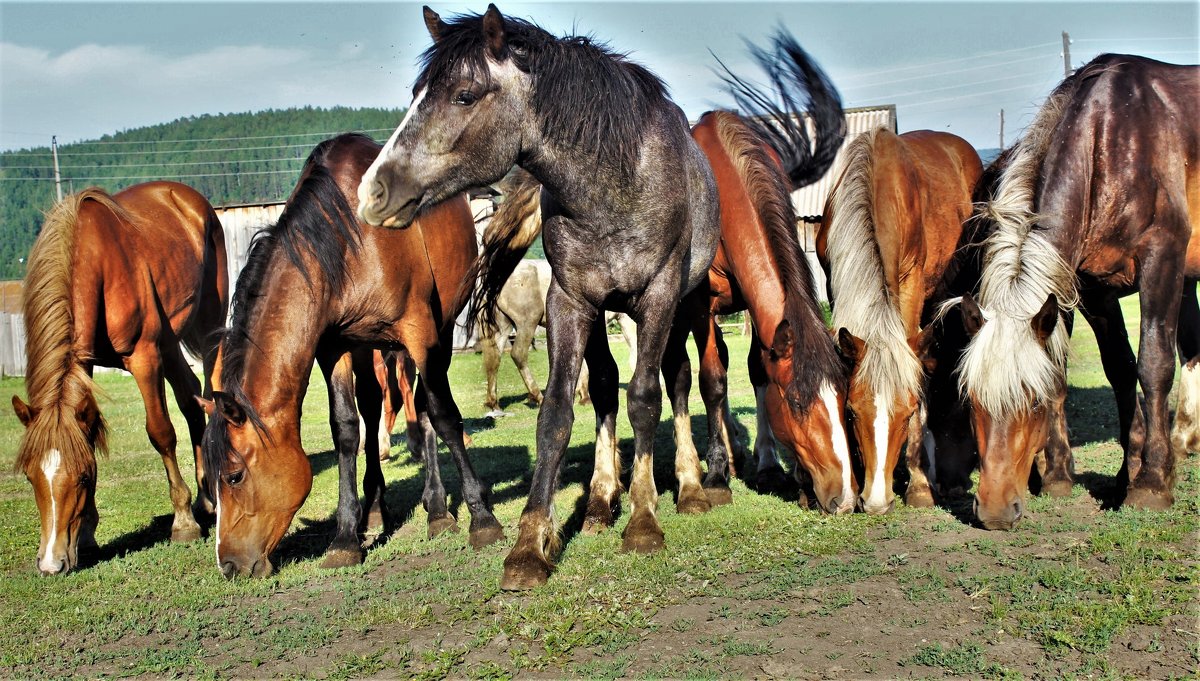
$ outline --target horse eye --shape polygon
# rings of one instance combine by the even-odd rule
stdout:
[[[82,487],[86,486],[91,483],[91,478],[89,474],[85,473],[80,475],[78,482],[78,485]]]
[[[454,104],[464,106],[469,106],[475,103],[478,99],[474,93],[468,90],[463,90],[456,95],[453,101]]]
[[[238,485],[243,481],[245,473],[244,469],[230,474],[226,477],[227,483],[232,486]]]

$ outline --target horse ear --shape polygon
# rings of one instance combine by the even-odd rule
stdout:
[[[214,391],[213,395],[216,409],[224,419],[234,426],[240,426],[244,424],[246,420],[245,410],[243,408],[232,395],[218,391]]]
[[[82,430],[86,433],[90,433],[100,416],[98,406],[94,399],[88,398],[76,411],[76,418]]]
[[[37,411],[32,407],[21,400],[20,396],[12,395],[12,405],[17,416],[23,426],[28,427],[37,415]]]
[[[441,20],[440,16],[428,6],[424,6],[423,9],[424,22],[431,37],[434,42],[438,41],[446,28],[447,24]]]
[[[211,417],[214,414],[216,407],[214,400],[207,399],[201,396],[195,395],[194,398],[201,407],[207,416]]]
[[[1054,330],[1056,324],[1059,316],[1059,311],[1056,296],[1051,292],[1047,299],[1036,315],[1032,318],[1031,323],[1035,335],[1040,343],[1044,343]]]
[[[917,334],[908,340],[910,346],[922,364],[926,372],[931,373],[936,367],[936,360],[932,355],[931,349],[933,345],[935,324],[929,324]]]
[[[791,355],[795,339],[794,333],[788,320],[785,319],[780,322],[775,331],[770,351],[770,355],[773,360],[777,360]]]
[[[503,17],[494,4],[489,4],[482,23],[485,42],[490,55],[497,60],[501,59],[505,52],[507,41]]]
[[[973,337],[980,329],[984,322],[982,312],[970,294],[964,294],[962,298],[961,305],[962,317],[964,328],[969,336]]]
[[[843,327],[838,329],[837,338],[837,343],[838,349],[843,357],[852,363],[856,363],[865,355],[866,342],[854,335],[847,329]]]

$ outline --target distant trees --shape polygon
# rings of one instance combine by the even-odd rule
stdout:
[[[283,201],[295,184],[304,159],[318,142],[340,132],[363,132],[383,141],[403,117],[403,109],[304,108],[251,113],[206,115],[182,118],[174,122],[105,135],[99,140],[59,146],[59,158],[64,194],[96,185],[112,193],[139,182],[160,179],[176,180],[194,186],[215,205]],[[24,277],[23,262],[42,224],[44,213],[52,207],[56,198],[51,150],[50,146],[0,153],[0,280]]]

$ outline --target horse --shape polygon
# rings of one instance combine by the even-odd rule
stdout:
[[[91,375],[94,366],[122,368],[133,375],[143,399],[149,440],[163,460],[174,510],[171,539],[180,543],[201,537],[191,506],[193,497],[177,466],[175,431],[167,412],[164,378],[170,384],[187,423],[197,461],[196,480],[203,487],[204,473],[198,457],[205,416],[191,397],[201,394],[201,385],[181,351],[181,345],[204,362],[204,393],[210,390],[212,331],[224,324],[228,288],[223,229],[210,203],[191,187],[173,182],[150,182],[133,186],[112,195],[93,187],[64,198],[49,213],[30,254],[23,307],[26,330],[26,387],[29,405],[14,395],[12,405],[24,428],[15,465],[30,480],[41,519],[41,537],[36,566],[42,574],[60,574],[77,566],[79,549],[95,546],[94,531],[99,519],[95,503],[97,450],[106,452],[106,425],[97,403]]]
[[[216,558],[225,577],[268,575],[273,569],[270,557],[311,488],[312,472],[299,440],[300,405],[315,358],[328,375],[347,349],[360,345],[406,349],[420,376],[417,407],[432,425],[421,448],[425,465],[424,506],[431,536],[457,527],[441,482],[433,431],[446,443],[460,472],[464,499],[471,513],[470,543],[479,548],[504,537],[464,448],[462,421],[447,379],[455,310],[452,303],[476,252],[474,223],[464,194],[428,207],[407,230],[367,230],[355,220],[357,183],[381,147],[362,135],[342,135],[318,144],[306,162],[300,180],[278,222],[257,235],[236,290],[230,327],[220,340],[217,376],[203,451],[212,498],[217,499]],[[383,482],[378,453],[368,451],[363,504],[358,500],[355,477],[358,446],[357,416],[344,392],[330,389],[339,462],[339,497],[336,534],[325,555],[325,567],[355,564],[362,560],[358,529],[363,506],[380,516]],[[359,394],[359,406],[368,416],[378,413],[378,406],[362,402],[379,399],[377,386]],[[369,387],[372,381],[362,380],[355,385]]]
[[[1176,344],[1187,366],[1198,353],[1194,290],[1200,274],[1200,210],[1195,203],[1200,191],[1200,137],[1194,124],[1200,112],[1200,70],[1135,56],[1105,54],[1094,59],[1057,86],[1006,159],[993,196],[980,213],[989,224],[978,296],[964,295],[961,301],[964,327],[972,337],[959,364],[961,389],[970,400],[982,468],[975,500],[975,516],[987,529],[1012,529],[1024,515],[1024,489],[1036,452],[1045,449],[1042,492],[1063,495],[1073,486],[1073,465],[1063,414],[1069,315],[1079,306],[1096,329],[1104,367],[1116,394],[1124,461],[1118,477],[1125,506],[1160,510],[1173,505],[1174,461],[1169,434],[1167,399],[1173,378]],[[1141,340],[1136,360],[1129,345],[1117,298],[1135,291],[1141,291]],[[1186,369],[1181,404],[1189,404],[1197,383]],[[1136,391],[1140,382],[1146,406],[1139,404]]]
[[[847,412],[864,470],[863,493],[858,505],[869,514],[884,514],[894,507],[893,474],[904,446],[909,479],[904,502],[911,507],[929,507],[934,500],[925,462],[934,444],[926,441],[925,372],[932,368],[933,305],[947,298],[945,276],[963,232],[963,224],[973,213],[972,193],[982,173],[982,162],[970,143],[950,133],[920,130],[897,135],[884,127],[857,136],[845,149],[842,171],[826,202],[815,245],[829,284],[833,327],[837,330],[840,350],[853,364]]]
[[[406,226],[421,207],[468,188],[496,181],[518,164],[540,181],[544,248],[555,274],[547,300],[550,374],[537,424],[537,455],[529,497],[520,521],[516,544],[505,559],[502,589],[527,589],[547,582],[558,540],[552,509],[560,468],[574,420],[572,396],[584,357],[591,371],[589,389],[597,414],[597,447],[605,447],[611,491],[617,491],[615,422],[618,384],[601,310],[625,311],[638,325],[638,364],[628,384],[628,413],[635,435],[630,518],[623,534],[624,551],[653,552],[663,547],[664,535],[656,515],[657,497],[652,466],[654,434],[663,406],[658,378],[662,355],[679,298],[703,281],[716,248],[719,218],[712,170],[689,134],[686,116],[667,96],[663,81],[646,69],[585,37],[557,38],[528,21],[503,16],[492,4],[483,15],[464,15],[447,22],[426,7],[423,15],[434,44],[425,52],[409,111],[360,183],[359,215],[368,223],[394,228]]]
[[[481,320],[478,326],[486,380],[485,407],[489,416],[503,416],[497,393],[497,377],[501,356],[508,345],[510,332],[515,334],[511,347],[510,356],[527,388],[527,402],[532,405],[541,405],[542,394],[527,361],[537,327],[547,325],[545,303],[553,274],[547,260],[521,260],[521,262],[507,279],[496,300],[496,311],[493,324]],[[636,366],[636,327],[626,314],[608,313],[605,318],[608,323],[617,322],[630,349],[630,367]],[[587,370],[585,365],[582,370],[575,396],[581,405],[590,401],[587,391]]]
[[[755,50],[755,56],[786,103],[768,108],[769,115],[748,119],[729,112],[709,112],[702,116],[691,131],[715,172],[720,205],[720,241],[706,280],[682,301],[664,362],[664,376],[671,387],[681,496],[687,495],[684,480],[698,472],[696,448],[692,441],[687,407],[691,373],[684,346],[689,331],[693,334],[700,360],[700,386],[708,417],[708,470],[702,484],[704,496],[693,496],[681,507],[696,513],[731,499],[729,486],[732,425],[727,402],[727,353],[715,317],[748,309],[753,319],[754,337],[748,360],[758,408],[757,465],[754,476],[763,490],[784,476],[773,451],[776,438],[795,454],[799,468],[811,477],[818,508],[834,515],[853,511],[856,492],[843,416],[846,382],[844,366],[825,326],[807,262],[797,238],[789,192],[820,179],[833,163],[846,131],[838,91],[790,35],[777,35],[774,52]],[[727,80],[743,110],[753,110],[768,101],[727,71]],[[814,121],[814,139],[811,143],[798,115],[803,107]],[[797,93],[807,93],[807,107],[796,104]]]

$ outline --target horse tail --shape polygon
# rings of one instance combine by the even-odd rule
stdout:
[[[770,51],[751,45],[750,52],[768,77],[773,93],[766,93],[736,76],[722,63],[725,74],[721,77],[729,87],[738,106],[745,114],[746,122],[779,154],[794,190],[815,182],[826,173],[833,163],[846,135],[846,121],[839,93],[826,74],[789,33],[780,28],[773,39],[774,50]],[[814,138],[810,139],[805,112],[812,123]]]
[[[477,282],[474,287],[468,284],[461,287],[455,305],[455,309],[467,308],[465,327],[472,330],[480,322],[488,326],[495,326],[496,301],[505,283],[542,230],[540,207],[541,184],[524,170],[517,168],[502,183],[501,188],[505,198],[491,219],[482,237],[482,249],[464,277],[464,282]]]

